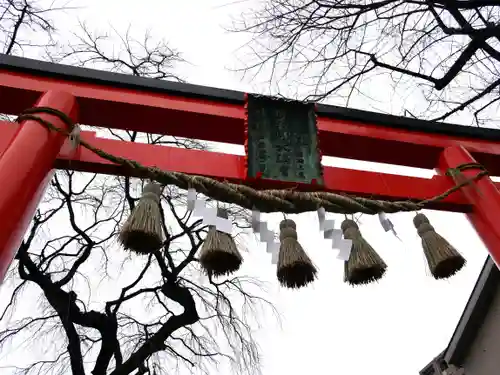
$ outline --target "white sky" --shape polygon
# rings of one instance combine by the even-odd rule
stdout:
[[[361,230],[365,237],[385,260],[389,268],[387,276],[377,284],[359,288],[352,288],[343,283],[343,264],[337,260],[327,241],[321,239],[314,212],[296,216],[300,241],[319,268],[319,279],[311,286],[298,292],[292,292],[278,287],[275,277],[275,268],[261,245],[249,243],[242,274],[255,276],[271,284],[268,299],[274,302],[283,317],[282,327],[262,315],[262,329],[255,333],[262,351],[264,375],[301,375],[305,373],[355,375],[373,374],[396,375],[414,375],[447,345],[485,259],[486,250],[464,215],[429,211],[428,216],[438,231],[461,251],[468,261],[466,268],[449,281],[435,281],[428,275],[418,235],[412,223],[413,213],[390,215],[402,242],[382,231],[377,218],[363,216]],[[267,91],[265,84],[242,82],[239,76],[225,69],[236,65],[235,50],[245,42],[244,36],[225,32],[221,26],[249,6],[247,1],[224,7],[231,0],[201,0],[181,1],[163,0],[135,1],[87,0],[84,9],[78,11],[78,19],[86,21],[90,27],[107,30],[109,25],[123,32],[132,23],[134,35],[140,38],[146,29],[152,30],[154,36],[163,37],[179,50],[190,64],[184,65],[177,71],[190,83],[247,91]],[[327,163],[341,166],[429,177],[433,172],[413,169],[337,160],[330,158]],[[377,84],[377,94],[385,111],[400,112],[400,101]],[[77,22],[74,12],[58,21],[58,28],[67,33]],[[271,221],[275,230],[281,216],[276,215],[265,218]],[[364,106],[359,100],[356,106]],[[230,375],[229,371],[218,374]]]

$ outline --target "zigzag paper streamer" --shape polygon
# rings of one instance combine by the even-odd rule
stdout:
[[[324,222],[326,218],[326,210],[322,207],[320,207],[317,211],[318,218],[319,222],[319,230],[322,231],[324,230]]]
[[[387,232],[391,230],[394,230],[394,225],[386,215],[384,212],[379,212],[378,216],[380,223],[383,228],[385,232]]]
[[[389,218],[388,218],[384,212],[379,212],[378,216],[379,218],[380,223],[385,232],[391,231],[397,239],[398,238],[401,242],[401,240],[398,236],[393,224]]]
[[[319,227],[320,231],[323,231],[324,237],[326,239],[332,239],[332,248],[340,250],[338,256],[337,254],[337,259],[347,261],[350,255],[352,246],[352,241],[348,239],[343,239],[343,234],[341,229],[335,229],[335,220],[326,220],[326,212],[324,208],[320,207],[317,211],[319,223]]]
[[[187,200],[187,209],[193,212],[194,217],[203,217],[203,225],[208,225],[215,226],[218,231],[230,234],[232,233],[232,224],[231,219],[219,217],[217,208],[208,206],[205,199],[197,199],[197,192],[193,189],[188,189]]]
[[[196,190],[189,188],[187,192],[187,210],[190,211],[194,211],[195,207],[195,204],[197,196]]]
[[[348,261],[351,253],[352,247],[352,240],[348,239],[341,239],[336,247],[340,250],[336,258],[344,261]]]
[[[260,216],[260,212],[256,210],[252,210],[252,214],[251,225],[253,230],[255,234],[259,233],[260,241],[266,243],[266,252],[272,254],[272,263],[275,264],[277,263],[277,258],[279,251],[280,243],[275,240],[276,236],[276,233],[268,228],[267,222],[261,221]]]
[[[338,244],[342,241],[342,231],[339,229],[335,229],[335,220],[326,220],[326,212],[324,208],[320,207],[317,211],[319,223],[319,228],[323,233],[325,239],[332,239],[332,248],[338,248]]]

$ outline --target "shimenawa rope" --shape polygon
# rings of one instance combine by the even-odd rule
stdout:
[[[488,174],[483,166],[475,163],[468,163],[449,170],[445,173],[455,179],[456,185],[443,193],[430,199],[418,201],[386,201],[320,191],[312,192],[305,192],[288,189],[257,190],[247,186],[228,182],[223,182],[204,176],[190,175],[177,172],[163,171],[154,167],[146,167],[135,161],[115,156],[95,147],[81,139],[79,144],[106,160],[139,171],[139,175],[147,177],[165,185],[174,185],[182,189],[194,188],[198,192],[216,200],[239,205],[244,208],[251,209],[256,209],[262,212],[298,213],[316,210],[321,207],[330,212],[342,214],[364,213],[374,215],[380,212],[390,213],[416,211],[424,208],[430,204],[440,201],[474,181]],[[32,120],[36,121],[50,130],[69,135],[74,126],[73,121],[64,113],[49,107],[35,107],[26,110],[21,113],[16,121]],[[35,114],[44,113],[56,116],[66,123],[70,131],[62,130]],[[480,169],[477,175],[468,180],[460,173],[468,169]],[[463,177],[459,182],[459,175]]]

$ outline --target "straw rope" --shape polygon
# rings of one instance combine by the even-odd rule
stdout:
[[[305,192],[289,189],[257,190],[247,186],[213,179],[208,177],[161,170],[157,168],[144,166],[136,161],[123,158],[107,153],[80,139],[79,144],[106,160],[129,168],[138,171],[140,176],[144,176],[165,185],[174,185],[182,189],[193,188],[198,192],[218,201],[235,204],[248,209],[256,209],[262,212],[298,213],[316,210],[322,206],[328,212],[343,214],[363,213],[373,215],[380,212],[391,213],[420,210],[431,204],[442,200],[474,181],[488,174],[484,167],[479,164],[473,163],[464,164],[447,171],[447,175],[451,176],[456,182],[455,186],[437,196],[422,201],[385,201],[321,191],[311,192]],[[71,131],[75,125],[67,115],[57,110],[47,107],[33,107],[20,114],[16,121],[34,120],[50,130],[69,135],[70,131],[60,129],[37,115],[43,113],[54,115],[61,119]],[[469,179],[463,178],[458,182],[461,172],[468,169],[481,169],[476,175]]]

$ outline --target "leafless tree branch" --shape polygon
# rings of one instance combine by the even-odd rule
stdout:
[[[26,363],[11,364],[8,368],[18,374],[85,375],[171,374],[175,369],[186,368],[192,372],[206,373],[221,361],[232,365],[235,373],[259,373],[259,354],[252,336],[252,321],[259,316],[259,306],[277,313],[266,299],[257,280],[241,276],[215,280],[203,276],[195,255],[208,231],[199,220],[193,220],[185,207],[186,194],[172,186],[164,189],[161,207],[166,238],[162,248],[144,257],[126,252],[116,244],[116,235],[139,198],[143,182],[137,179],[57,171],[17,254],[5,285],[12,285],[11,295],[0,308],[0,348],[11,351],[18,346]],[[93,33],[83,24],[80,32],[75,34],[78,43],[66,45],[54,42],[47,50],[47,60],[152,78],[180,80],[173,72],[175,64],[183,61],[179,54],[162,41],[156,43],[149,33],[139,42],[128,31],[124,36],[114,31],[108,34]],[[6,52],[13,53],[22,46],[21,24],[31,17],[46,15],[44,10],[33,11],[33,3],[6,1],[5,9],[17,17],[10,16],[10,24],[0,20],[0,26],[10,29]],[[206,150],[208,145],[197,141],[159,135],[107,130],[109,137],[129,142],[142,142]],[[237,207],[230,207],[230,212],[240,228],[248,227],[248,212]],[[46,23],[47,32],[53,30],[53,24]]]
[[[377,75],[384,74],[392,80],[394,89],[408,90],[411,86],[419,87],[427,104],[419,109],[418,117],[447,120],[465,109],[475,113],[476,125],[482,124],[486,118],[492,121],[498,120],[498,94],[500,87],[500,5],[494,1],[418,0],[407,1],[391,0],[366,1],[310,0],[275,0],[267,2],[258,10],[242,16],[240,21],[233,25],[232,30],[252,34],[254,39],[248,44],[253,57],[243,68],[244,72],[267,71],[271,81],[279,82],[283,77],[300,80],[300,84],[311,87],[306,99],[319,101],[329,98],[342,99],[347,106],[354,92],[366,93]],[[401,113],[408,110],[415,112],[413,108],[402,108]]]

